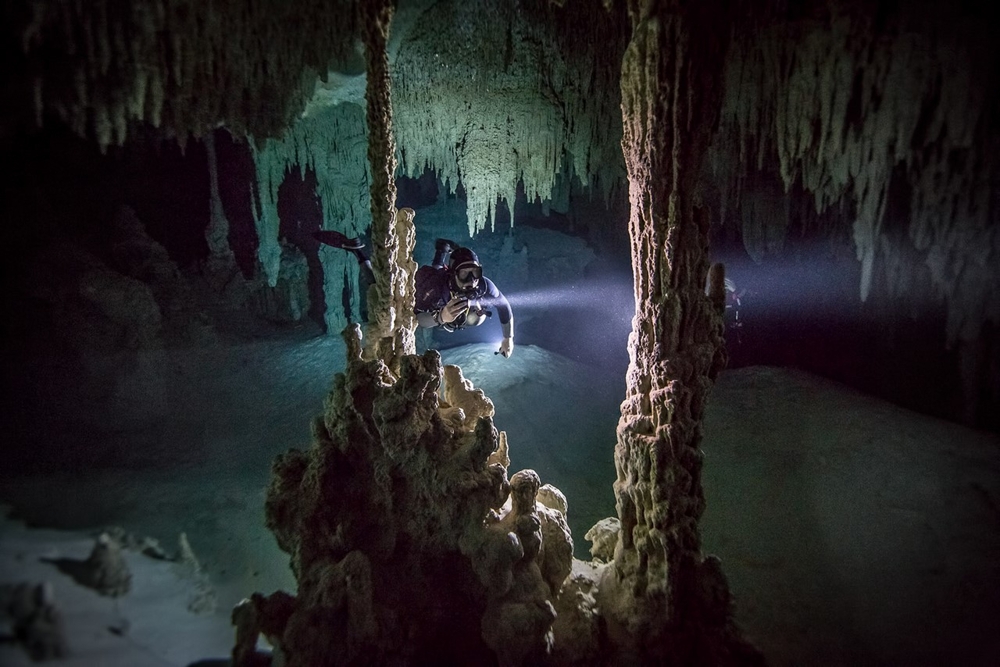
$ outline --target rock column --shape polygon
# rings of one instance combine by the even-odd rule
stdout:
[[[727,26],[719,7],[695,3],[636,0],[628,4],[633,31],[622,69],[623,148],[630,184],[630,232],[636,308],[629,344],[630,362],[615,455],[617,478],[614,486],[621,531],[612,566],[605,571],[600,593],[612,645],[623,660],[637,664],[725,664],[739,642],[731,628],[728,589],[717,560],[702,558],[698,522],[704,508],[701,441],[704,406],[714,378],[725,362],[719,307],[706,294],[709,218],[694,196],[701,163],[717,118]]]
[[[412,209],[397,212],[395,205],[396,193],[394,178],[396,167],[396,148],[393,134],[390,83],[386,46],[392,15],[392,3],[380,0],[361,4],[367,67],[367,92],[368,156],[371,169],[372,263],[376,281],[369,289],[368,300],[369,326],[365,343],[365,359],[382,359],[391,371],[398,374],[401,356],[415,353],[415,330],[413,274],[416,268],[411,259],[414,240]]]

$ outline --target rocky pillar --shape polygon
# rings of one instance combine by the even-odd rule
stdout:
[[[702,159],[718,115],[725,35],[729,32],[723,7],[714,2],[633,0],[628,4],[633,33],[622,64],[623,149],[630,183],[630,231],[636,310],[629,342],[630,363],[615,455],[617,477],[614,487],[622,531],[612,564],[600,585],[611,639],[624,659],[644,664],[721,664],[733,648],[727,587],[717,560],[702,558],[698,522],[704,507],[701,473],[702,418],[708,391],[725,361],[719,308],[706,294],[709,217],[696,201],[695,189]]]
[[[415,318],[413,314],[414,296],[412,273],[416,270],[400,263],[412,257],[413,235],[413,212],[409,208],[397,213],[395,206],[396,192],[394,177],[396,166],[396,150],[392,127],[390,83],[386,45],[393,11],[391,3],[385,0],[361,3],[367,68],[367,91],[368,157],[371,169],[372,263],[376,281],[369,289],[368,300],[369,325],[365,345],[365,359],[382,359],[393,373],[397,373],[402,355],[415,353]]]
[[[216,289],[222,289],[236,271],[235,258],[228,241],[229,225],[222,204],[219,186],[217,158],[213,131],[208,131],[203,138],[206,151],[210,190],[209,224],[205,234],[206,240],[209,250],[209,256],[206,267],[206,276]]]

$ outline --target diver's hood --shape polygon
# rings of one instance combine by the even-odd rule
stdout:
[[[449,270],[453,273],[460,267],[464,265],[470,264],[481,267],[478,257],[475,252],[468,248],[461,247],[451,253],[449,264]]]

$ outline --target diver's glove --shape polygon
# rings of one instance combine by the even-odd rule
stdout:
[[[437,319],[442,324],[450,324],[467,311],[469,307],[468,299],[460,297],[453,298],[439,311]]]
[[[512,337],[505,337],[502,342],[500,347],[498,353],[502,355],[506,358],[510,357],[513,351],[514,345]]]

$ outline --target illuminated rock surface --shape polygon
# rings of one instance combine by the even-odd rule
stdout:
[[[392,662],[490,662],[491,648],[502,664],[519,664],[544,658],[551,642],[550,629],[555,613],[551,603],[570,568],[572,541],[563,514],[535,504],[540,479],[532,470],[520,471],[508,483],[505,467],[488,461],[501,440],[488,413],[478,419],[473,427],[454,430],[441,418],[439,393],[456,396],[443,386],[439,353],[402,357],[399,378],[387,384],[385,366],[380,360],[362,361],[357,328],[346,333],[348,361],[346,373],[338,375],[323,417],[314,422],[314,442],[308,451],[292,450],[277,459],[267,497],[267,524],[290,559],[299,587],[295,598],[281,592],[241,604],[234,617],[242,631],[233,657],[238,665],[254,665],[256,633],[263,632],[290,665],[351,664],[357,661]],[[510,491],[512,506],[501,510]]]
[[[314,408],[299,409],[299,438],[267,419],[304,387],[279,366],[208,394],[192,390],[208,369],[226,367],[255,339],[335,334],[361,317],[355,257],[312,241],[311,230],[336,230],[365,239],[377,272],[366,339],[350,334],[347,372],[309,452],[284,455],[269,498],[270,524],[290,556],[300,590],[256,599],[237,613],[245,656],[259,630],[301,665],[326,657],[449,655],[511,664],[553,662],[755,663],[733,620],[765,635],[773,614],[734,616],[723,564],[706,554],[698,524],[706,507],[704,415],[723,365],[722,273],[705,286],[710,252],[728,251],[758,267],[796,265],[783,290],[765,285],[786,313],[729,335],[731,361],[807,367],[914,404],[925,412],[995,429],[1000,425],[1000,227],[997,223],[998,68],[995,12],[968,3],[761,3],[749,9],[712,2],[401,2],[392,19],[374,3],[301,3],[273,8],[234,0],[208,5],[182,0],[13,3],[3,9],[6,104],[0,114],[0,150],[13,169],[4,184],[9,282],[3,291],[12,345],[4,349],[12,489],[21,471],[160,464],[168,453],[194,470],[203,460],[260,468],[273,452],[242,460],[242,442],[297,443]],[[611,437],[588,453],[546,445],[578,435],[605,415],[543,410],[566,397],[566,366],[517,342],[526,360],[548,359],[546,379],[490,368],[501,391],[480,395],[465,380],[489,363],[469,360],[460,374],[414,352],[411,275],[438,232],[453,238],[471,234],[517,302],[519,334],[575,355],[575,332],[608,324],[612,302],[572,321],[557,310],[607,250],[629,238],[635,313],[614,457],[618,526],[595,531],[594,564],[569,563],[569,527],[602,506],[558,478],[601,464],[610,482]],[[854,508],[885,509],[862,496],[843,509],[823,493],[821,518],[791,522],[832,542],[802,558],[850,561],[863,585],[907,601],[913,580],[935,592],[911,605],[950,611],[940,635],[921,614],[880,607],[855,590],[834,602],[834,621],[847,628],[854,610],[873,625],[837,635],[808,602],[799,637],[762,640],[767,656],[794,664],[810,643],[826,646],[830,661],[877,662],[920,653],[879,633],[927,635],[926,653],[971,661],[997,653],[971,617],[967,634],[948,598],[970,599],[978,618],[994,610],[995,577],[992,532],[950,533],[933,515],[890,504],[884,527],[905,547],[934,543],[920,525],[971,551],[960,567],[944,556],[925,562],[938,579],[869,565],[864,545],[840,549],[859,532],[837,522]],[[964,470],[951,487],[920,477],[926,488],[950,494],[974,528],[997,506],[997,483]],[[790,575],[797,595],[821,588],[783,557],[756,558],[736,550],[741,578],[754,567],[781,573],[753,590],[757,601],[781,598]],[[902,461],[881,461],[877,442],[840,454],[864,483],[893,498],[901,490],[863,473],[906,468],[914,452],[894,446]],[[396,180],[421,180],[423,203],[460,214],[445,226],[398,206]],[[499,470],[527,455],[553,465],[516,478],[524,499],[505,510]],[[447,644],[439,604],[462,611],[458,645]],[[224,495],[208,497],[208,514],[263,503]],[[492,419],[519,418],[511,441],[482,426]],[[945,452],[979,460],[978,440],[961,431],[969,449]],[[311,632],[314,619],[343,629],[332,638]],[[818,563],[826,584],[853,576]],[[396,566],[429,575],[400,586]],[[553,253],[543,240],[557,228],[566,244]],[[810,439],[807,423],[788,450]],[[781,480],[757,469],[777,494]],[[431,471],[459,480],[436,486]],[[853,342],[825,348],[825,335]],[[539,487],[548,479],[569,497]],[[760,528],[789,523],[779,514]],[[453,385],[439,396],[442,372]],[[851,421],[827,427],[846,434]]]

